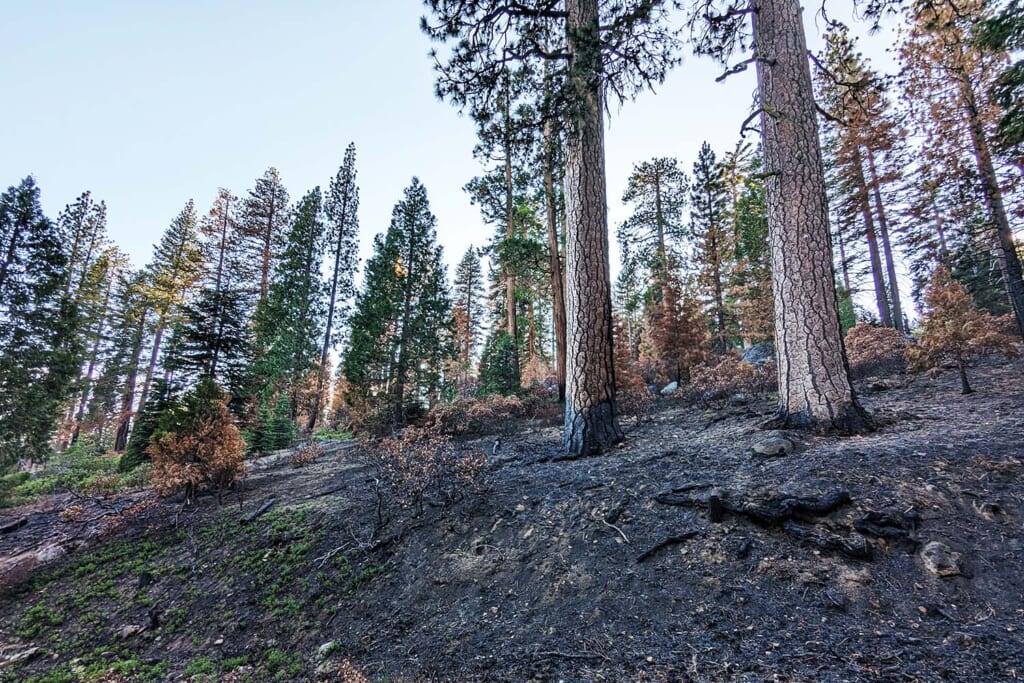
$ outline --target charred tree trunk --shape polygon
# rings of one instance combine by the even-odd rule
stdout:
[[[888,227],[888,222],[883,203],[880,190],[880,184],[872,150],[867,150],[866,156],[871,186],[878,219],[879,233],[883,254],[888,282],[892,316],[895,328],[902,332],[906,332],[892,247]]]
[[[554,333],[556,344],[556,373],[559,402],[564,402],[566,389],[566,316],[562,266],[560,255],[556,211],[556,199],[554,185],[554,142],[553,124],[549,117],[544,124],[544,142],[545,146],[544,165],[544,180],[550,276],[551,280]]]
[[[603,127],[603,104],[599,42],[598,0],[566,0],[568,44],[571,57],[569,78],[576,106],[567,120],[566,168],[567,204],[566,244],[567,384],[564,446],[569,455],[585,455],[605,449],[624,438],[616,416],[612,330],[612,320]]]
[[[780,426],[813,427],[851,433],[870,428],[868,416],[858,403],[851,384],[839,323],[823,167],[799,0],[754,0],[754,41],[758,51],[757,71],[766,175],[765,185],[775,311],[775,335],[779,364],[779,409],[773,423]]]

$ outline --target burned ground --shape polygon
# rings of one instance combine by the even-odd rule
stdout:
[[[0,524],[26,518],[27,524],[0,536],[0,557],[6,569],[0,615],[0,680],[362,680],[526,680],[607,681],[636,680],[1011,680],[1024,674],[1024,361],[987,361],[971,375],[978,393],[960,397],[955,373],[868,379],[857,385],[880,425],[876,433],[847,438],[786,433],[796,450],[778,458],[751,452],[771,407],[769,401],[705,410],[668,401],[620,447],[600,457],[561,460],[558,427],[518,422],[493,454],[493,438],[462,442],[460,448],[488,451],[487,488],[446,508],[428,507],[422,515],[396,509],[386,527],[375,532],[374,470],[354,446],[327,452],[313,465],[294,470],[283,456],[253,463],[240,491],[184,509],[175,501],[155,501],[141,493],[102,502],[55,497],[30,509],[2,511]],[[36,568],[27,559],[50,547],[54,560]],[[263,515],[241,523],[273,498]]]

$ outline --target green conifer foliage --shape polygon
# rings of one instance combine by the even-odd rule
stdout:
[[[79,318],[75,302],[64,294],[67,264],[57,228],[43,213],[34,179],[29,177],[0,195],[0,465],[8,465],[21,458],[40,460],[50,452],[49,442],[57,423],[62,403],[68,396],[79,370],[80,351]]]
[[[415,178],[393,210],[392,221],[387,233],[375,238],[373,255],[366,265],[363,291],[359,294],[351,321],[351,341],[345,358],[343,371],[348,382],[350,403],[356,408],[379,414],[392,426],[404,425],[411,411],[430,404],[440,397],[443,386],[445,365],[455,355],[451,327],[451,305],[441,248],[436,243],[436,218],[431,214],[425,187]]]
[[[518,366],[515,362],[516,347],[515,342],[507,332],[499,331],[489,336],[481,358],[479,374],[480,386],[480,392],[485,395],[490,394],[512,395],[519,390],[521,382]]]

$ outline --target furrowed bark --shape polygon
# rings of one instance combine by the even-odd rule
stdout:
[[[778,354],[779,406],[774,425],[824,429],[853,434],[871,428],[868,416],[857,402],[850,380],[839,324],[823,168],[801,10],[798,0],[754,0],[754,41],[758,51],[757,72],[766,173],[765,183],[775,311],[775,335]]]
[[[572,56],[570,79],[578,105],[567,121],[566,164],[567,208],[566,241],[567,385],[564,446],[569,455],[585,455],[601,451],[624,439],[616,416],[612,340],[611,296],[603,135],[603,102],[600,79],[601,59],[598,44],[598,0],[566,0],[568,42]]]

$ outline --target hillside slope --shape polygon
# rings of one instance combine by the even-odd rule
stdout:
[[[3,521],[25,514],[29,524],[0,538],[0,561],[61,536],[92,539],[45,567],[6,575],[0,618],[0,681],[146,680],[277,681],[308,680],[592,680],[1011,680],[1024,674],[1024,361],[988,361],[972,374],[977,394],[960,397],[955,373],[862,382],[863,400],[882,425],[873,435],[849,438],[786,434],[797,448],[790,455],[766,458],[750,451],[770,403],[702,410],[669,402],[616,450],[600,457],[560,461],[559,428],[513,423],[487,465],[488,488],[447,508],[428,506],[422,516],[399,510],[377,534],[373,471],[355,447],[340,449],[299,470],[280,458],[257,462],[237,494],[203,498],[191,509],[137,495],[103,503],[79,501],[80,509],[59,518],[65,497],[30,510],[4,510]],[[492,453],[493,437],[460,444]],[[272,497],[275,503],[248,524],[240,522]]]

